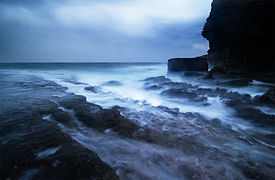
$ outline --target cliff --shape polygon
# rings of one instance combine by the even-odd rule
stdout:
[[[229,72],[270,72],[275,71],[275,0],[213,0],[211,12],[204,27],[202,34],[209,42],[210,48],[208,52],[209,56],[209,62],[214,65],[224,67]]]
[[[190,58],[177,58],[169,59],[168,62],[168,72],[173,72],[190,71],[208,71],[208,67],[207,58],[206,56],[200,56],[202,57]]]

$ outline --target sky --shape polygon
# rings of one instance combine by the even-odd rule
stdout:
[[[208,42],[200,35],[205,22],[210,12],[211,4],[211,0],[97,0],[0,0],[0,62],[92,62],[118,62],[122,61],[141,62],[154,62],[158,61],[163,62],[170,58],[179,57],[192,57],[206,54],[208,49]]]

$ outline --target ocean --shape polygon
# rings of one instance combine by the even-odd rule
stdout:
[[[152,135],[154,140],[150,143],[142,140],[121,137],[113,129],[107,129],[103,132],[84,126],[78,122],[76,126],[69,128],[59,123],[57,124],[63,131],[85,147],[97,153],[101,159],[113,168],[121,179],[191,179],[211,179],[215,178],[228,179],[235,178],[246,179],[241,169],[246,168],[254,172],[258,165],[267,173],[274,171],[275,163],[274,125],[265,127],[254,123],[248,117],[235,115],[237,111],[233,105],[227,105],[240,97],[249,97],[249,100],[262,95],[275,84],[253,81],[247,86],[239,87],[203,80],[203,74],[175,74],[167,73],[167,63],[14,63],[0,64],[0,91],[2,99],[8,91],[14,92],[13,96],[24,96],[19,89],[15,89],[8,83],[14,81],[29,82],[38,78],[54,82],[66,88],[66,92],[85,96],[88,102],[99,105],[104,108],[109,109],[116,107],[122,116],[136,123],[141,129],[144,127],[161,134],[161,138],[156,135]],[[274,122],[275,110],[269,106],[252,106],[257,110],[263,113]],[[7,103],[1,102],[0,108],[4,109],[8,106],[13,106],[12,102]],[[215,91],[221,93],[217,96],[210,93]],[[244,164],[241,168],[235,165],[239,163]],[[44,94],[32,94],[38,97]],[[185,89],[184,94],[180,89]],[[44,119],[50,120],[49,116]]]

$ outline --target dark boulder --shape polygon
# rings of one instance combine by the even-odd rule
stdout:
[[[189,71],[208,71],[208,66],[207,59],[204,57],[197,57],[195,58],[179,58],[169,59],[168,62],[168,71],[171,72]]]
[[[261,96],[258,96],[254,97],[253,101],[256,103],[262,104],[275,105],[275,88],[272,88],[270,89],[265,93]]]
[[[84,89],[91,92],[96,93],[98,93],[100,91],[100,87],[94,86],[88,86],[90,87],[85,87]]]

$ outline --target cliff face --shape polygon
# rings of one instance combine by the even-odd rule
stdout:
[[[275,71],[275,0],[213,0],[211,12],[208,18],[203,31],[202,34],[209,42],[210,47],[209,54],[209,60],[212,64],[224,67],[228,72],[268,72]]]
[[[189,71],[208,71],[208,69],[207,58],[203,56],[202,57],[190,58],[177,58],[169,59],[168,62],[168,72],[172,72]]]

